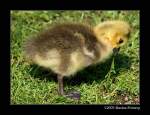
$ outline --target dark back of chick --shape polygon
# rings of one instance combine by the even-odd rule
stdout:
[[[99,49],[97,46],[97,40],[95,36],[91,27],[81,24],[58,24],[60,25],[55,25],[55,26],[43,31],[36,36],[29,40],[25,43],[25,54],[34,62],[42,66],[47,67],[51,69],[56,73],[68,76],[77,72],[78,70],[83,68],[89,65],[99,58],[100,54],[99,53]],[[93,53],[92,55],[87,55],[84,51],[86,47],[86,50]],[[53,64],[51,65],[50,61],[54,61],[58,64]],[[75,64],[75,63],[79,63],[80,64]]]

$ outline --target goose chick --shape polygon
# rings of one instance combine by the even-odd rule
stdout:
[[[123,21],[107,21],[92,27],[87,25],[81,24],[58,24],[45,30],[41,32],[37,35],[31,38],[26,41],[24,46],[24,50],[26,57],[32,61],[34,63],[39,65],[40,66],[51,69],[53,72],[57,74],[58,84],[58,91],[60,95],[65,95],[63,84],[63,78],[65,77],[69,77],[74,74],[88,66],[94,64],[101,62],[108,58],[113,52],[117,52],[119,47],[123,45],[127,40],[127,35],[129,34],[130,30],[129,24]],[[74,95],[71,97],[76,97],[74,92]]]

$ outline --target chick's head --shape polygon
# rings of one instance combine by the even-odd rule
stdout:
[[[106,41],[104,42],[110,44],[113,49],[115,48],[119,48],[126,43],[129,37],[129,34],[131,30],[129,24],[127,22],[123,21],[106,21],[94,27],[94,31],[96,36],[99,41]]]

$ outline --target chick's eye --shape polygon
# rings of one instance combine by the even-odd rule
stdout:
[[[118,43],[120,44],[124,42],[123,41],[121,38]]]

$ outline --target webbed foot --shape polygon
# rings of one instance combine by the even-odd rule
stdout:
[[[73,99],[80,100],[80,92],[78,91],[71,91],[66,94],[64,95],[67,97]]]

